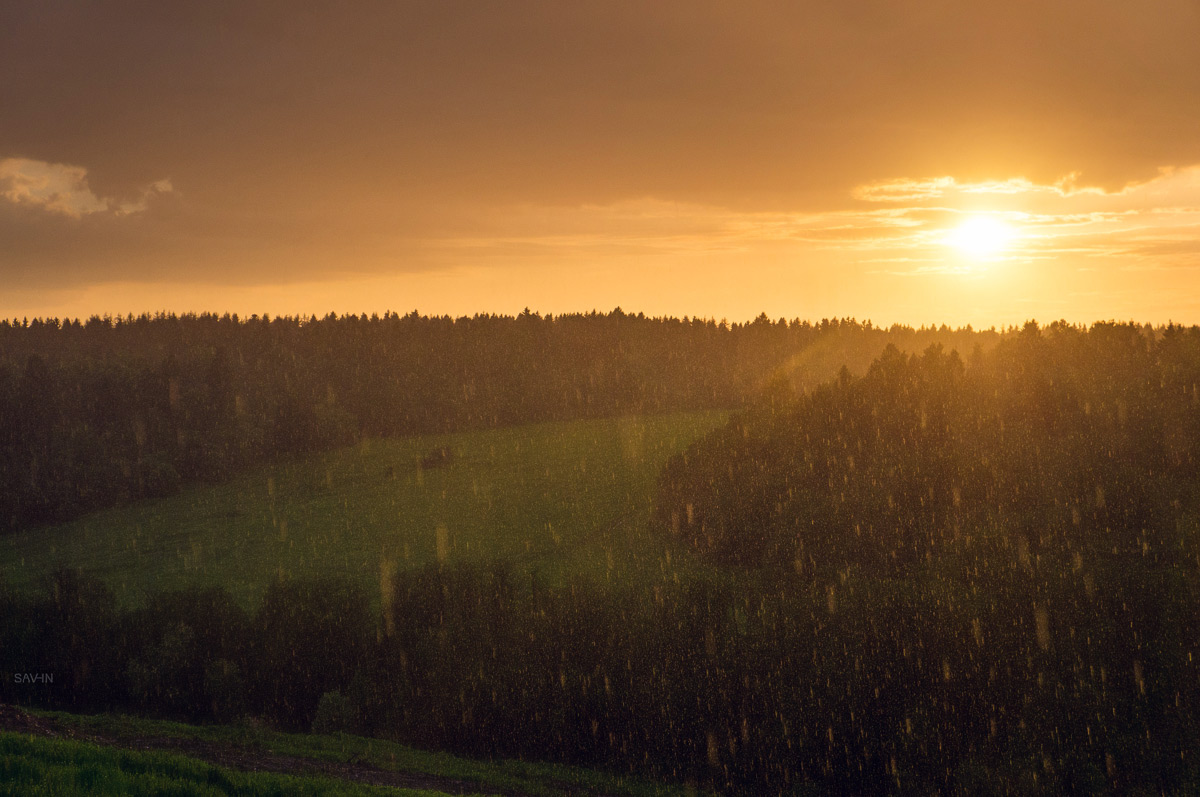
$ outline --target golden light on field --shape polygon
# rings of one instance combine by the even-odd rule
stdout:
[[[956,248],[965,254],[977,258],[985,258],[998,255],[1010,246],[1016,236],[1016,231],[1011,225],[995,217],[986,215],[976,215],[968,218],[946,236],[945,243]]]

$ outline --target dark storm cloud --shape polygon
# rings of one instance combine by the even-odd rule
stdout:
[[[0,157],[81,167],[95,196],[133,203],[154,181],[169,180],[180,196],[172,210],[133,218],[45,219],[25,208],[3,208],[0,277],[23,282],[105,279],[187,267],[208,255],[210,278],[245,278],[246,269],[287,252],[290,274],[314,276],[354,259],[367,269],[410,262],[413,236],[470,233],[470,215],[503,203],[602,204],[649,196],[758,212],[844,208],[856,185],[950,174],[967,181],[1021,176],[1048,185],[1071,171],[1109,189],[1151,177],[1159,166],[1200,163],[1200,6],[1193,2],[960,3],[450,2],[431,2],[248,3],[12,2],[0,7]]]

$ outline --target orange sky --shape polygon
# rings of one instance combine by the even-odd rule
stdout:
[[[182,10],[174,3],[29,1],[0,5],[0,317],[204,310],[270,314],[417,310],[427,313],[625,310],[722,318],[851,316],[881,323],[1010,324],[1030,319],[1200,321],[1200,5],[1187,1],[966,4],[954,2],[505,2],[206,3]]]

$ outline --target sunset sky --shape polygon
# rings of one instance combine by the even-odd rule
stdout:
[[[451,314],[624,310],[742,320],[758,315],[986,326],[1055,319],[1200,322],[1200,4],[1193,0],[966,3],[841,0],[837,2],[304,2],[16,2],[0,3],[0,317],[68,316],[165,310],[287,314],[401,311]]]

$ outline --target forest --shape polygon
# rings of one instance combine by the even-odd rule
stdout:
[[[195,721],[228,723],[251,715],[280,728],[373,735],[474,755],[551,759],[742,793],[1185,793],[1200,787],[1200,653],[1193,627],[1200,605],[1200,504],[1196,469],[1200,430],[1200,328],[1054,324],[940,341],[853,326],[855,343],[829,355],[848,364],[877,344],[868,366],[808,385],[799,355],[834,326],[763,322],[737,326],[608,315],[562,319],[253,321],[167,319],[37,332],[55,343],[31,353],[32,328],[6,329],[6,357],[28,362],[6,376],[10,406],[77,419],[76,438],[33,438],[37,423],[7,426],[10,491],[15,457],[31,450],[49,463],[81,439],[136,466],[153,451],[183,479],[212,478],[189,450],[212,443],[214,472],[254,458],[295,454],[365,434],[404,434],[421,428],[720,405],[736,409],[727,423],[669,459],[657,478],[646,532],[679,553],[653,579],[625,580],[583,572],[558,580],[513,561],[441,562],[381,574],[377,594],[337,578],[277,578],[258,606],[243,607],[221,588],[173,590],[141,606],[121,605],[97,576],[62,568],[37,592],[0,590],[0,672],[37,667],[66,677],[36,690],[0,683],[0,697],[82,712],[121,711]],[[81,386],[105,381],[126,399],[107,428],[89,420]],[[282,386],[302,384],[304,422],[285,414]],[[381,341],[407,323],[421,344],[391,351]],[[120,335],[129,343],[120,356],[87,341]],[[146,391],[116,390],[119,377],[148,380]],[[123,438],[142,419],[144,442]]]
[[[917,343],[996,337],[966,329],[894,327],[886,330],[848,320],[772,321],[763,315],[750,324],[630,315],[618,309],[606,314],[449,317],[328,315],[323,318],[167,314],[68,320],[0,321],[0,532],[69,519],[93,509],[176,492],[182,484],[219,481],[254,464],[346,445],[361,438],[507,426],[536,422],[741,406],[778,370],[822,339],[829,351],[825,359],[792,368],[794,378],[806,386],[848,358],[864,367],[889,340]]]

